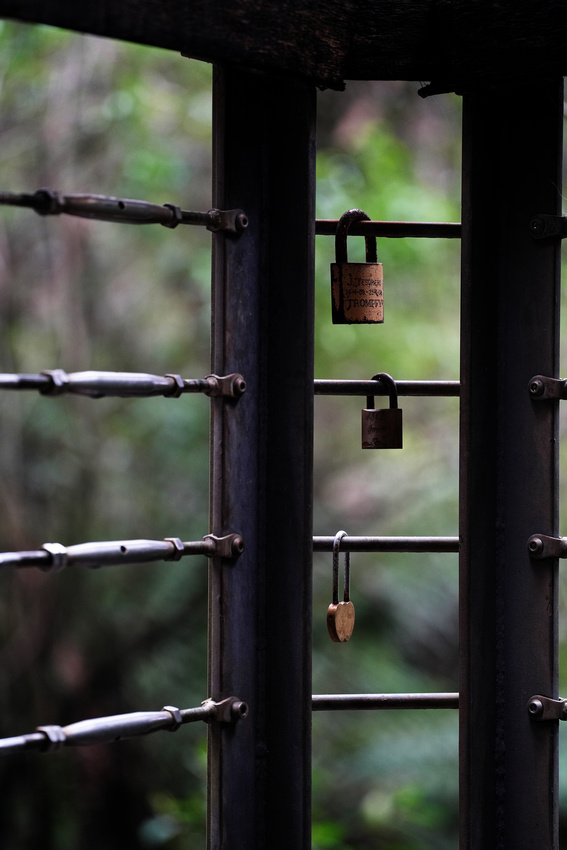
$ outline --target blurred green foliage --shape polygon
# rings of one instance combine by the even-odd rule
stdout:
[[[210,67],[157,51],[36,27],[5,23],[0,32],[0,83],[3,108],[0,120],[0,185],[10,192],[47,187],[67,193],[88,192],[138,198],[203,210],[210,208]],[[42,218],[27,210],[4,207],[0,216],[0,370],[33,373],[45,368],[130,370],[204,377],[209,371],[210,235],[201,228],[136,227],[101,223],[63,216]],[[2,736],[33,730],[38,723],[68,723],[83,718],[172,704],[191,706],[206,698],[206,558],[189,558],[175,564],[142,565],[98,572],[72,570],[50,577],[34,571],[4,574],[0,608],[0,639]],[[208,400],[200,396],[166,399],[48,399],[33,393],[8,393],[2,398],[0,456],[0,537],[3,550],[33,548],[48,540],[71,543],[141,537],[200,539],[208,528]],[[0,763],[0,830],[5,847],[92,848],[174,846],[177,838],[203,844],[205,767],[203,751],[205,728],[188,727],[184,748],[173,735],[132,745],[64,752],[61,759],[13,758]]]
[[[205,210],[210,207],[211,67],[162,51],[74,35],[48,28],[0,24],[0,189],[27,192],[43,186],[67,193],[93,192]],[[40,218],[28,209],[0,209],[0,371],[33,373],[47,368],[132,370],[202,377],[209,372],[210,236],[200,228],[129,227],[62,217]],[[34,571],[3,574],[0,598],[0,736],[28,732],[40,723],[68,723],[83,718],[169,704],[196,705],[206,696],[206,562],[198,558],[182,562],[45,576]],[[68,543],[138,537],[199,539],[206,531],[208,508],[208,410],[206,398],[131,400],[50,399],[27,393],[4,393],[0,410],[0,546],[4,550],[33,548],[50,539]],[[178,736],[160,735],[118,745],[60,752],[56,757],[18,756],[0,762],[0,829],[5,847],[99,850],[204,846],[205,732],[190,725]],[[457,846],[457,720],[455,711],[314,713],[313,850],[443,850]],[[345,92],[319,94],[317,216],[335,219],[351,207],[362,207],[373,219],[459,221],[460,101],[453,96],[419,100],[416,83],[350,83]],[[354,636],[346,646],[329,642],[325,612],[331,595],[331,559],[317,554],[314,565],[314,693],[457,691],[457,558],[452,555],[360,555],[352,558],[351,594],[358,614]],[[360,451],[360,399],[316,398],[314,533],[457,535],[458,531],[458,403],[456,399],[404,399],[404,452]],[[332,326],[328,269],[335,249],[332,238],[318,237],[316,260],[316,378],[366,378],[385,370],[398,379],[457,379],[459,375],[459,244],[450,240],[380,239],[377,252],[384,265],[386,314],[384,326]],[[349,257],[362,258],[363,239],[349,238]]]

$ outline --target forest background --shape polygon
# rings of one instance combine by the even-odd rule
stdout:
[[[43,186],[66,193],[98,193],[205,211],[211,207],[211,67],[171,53],[38,27],[0,22],[0,191],[30,192]],[[210,234],[202,228],[133,227],[60,216],[42,219],[30,210],[0,207],[0,372],[37,372],[48,368],[119,370],[202,378],[210,372]],[[70,568],[54,575],[28,570],[0,574],[0,737],[28,732],[40,725],[145,709],[197,706],[206,694],[206,559],[188,558],[173,564],[139,565],[93,571]],[[208,530],[208,401],[203,397],[128,400],[43,397],[34,392],[4,392],[0,407],[0,549],[33,549],[43,544],[176,536],[199,540]],[[204,847],[206,728],[196,723],[170,735],[60,752],[4,757],[0,762],[0,834],[3,847],[15,850],[96,850]],[[457,716],[452,711],[315,713],[313,771],[313,850],[448,850],[457,846]],[[375,220],[460,221],[460,99],[450,94],[421,101],[417,83],[348,83],[346,91],[319,93],[317,217],[334,218],[357,206]],[[457,691],[457,559],[455,555],[353,555],[351,593],[358,614],[354,636],[346,646],[330,643],[325,623],[331,588],[331,556],[315,555],[313,693]],[[360,451],[360,399],[316,398],[314,534],[458,535],[458,403],[456,399],[404,399],[404,451]],[[334,240],[318,236],[316,262],[316,378],[368,378],[382,370],[399,379],[459,379],[459,243],[453,240],[381,239],[377,245],[385,276],[384,326],[332,326],[329,265],[333,260]],[[561,823],[567,819],[567,777],[561,776]],[[363,240],[351,238],[348,256],[363,260]],[[565,615],[560,624],[561,658],[565,658]]]

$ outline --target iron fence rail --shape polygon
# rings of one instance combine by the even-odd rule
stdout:
[[[196,721],[234,723],[248,715],[248,705],[237,697],[231,697],[218,702],[208,699],[196,708],[182,709],[167,705],[159,711],[141,711],[80,721],[63,727],[56,725],[39,726],[31,733],[0,739],[0,756],[27,750],[53,751],[70,746],[85,746],[103,743],[110,743],[127,738],[143,736],[159,730],[175,731],[182,725]]]
[[[37,550],[0,553],[0,569],[31,567],[37,567],[47,572],[56,572],[67,566],[82,566],[91,568],[160,561],[176,561],[187,555],[204,555],[210,557],[217,556],[236,560],[244,550],[244,542],[241,536],[235,533],[224,537],[207,535],[200,541],[184,541],[175,537],[159,540],[137,539],[131,540],[82,543],[66,547],[58,543],[47,543]]]
[[[130,397],[160,396],[177,397],[186,393],[201,393],[212,396],[238,397],[244,393],[246,386],[243,376],[237,373],[225,376],[209,375],[202,379],[186,379],[172,372],[162,376],[145,373],[104,371],[94,370],[68,373],[61,369],[43,370],[39,373],[0,373],[0,390],[37,390],[45,395],[78,394],[95,398],[107,396]],[[314,384],[314,395],[339,396],[349,396],[388,395],[388,388],[379,381],[359,380],[315,379]],[[395,384],[399,396],[414,397],[458,397],[460,393],[460,381],[423,381],[397,380]]]
[[[409,237],[426,238],[443,238],[458,239],[461,235],[461,223],[433,222],[378,221],[356,221],[349,226],[349,234],[353,235],[372,236],[391,238],[405,238]],[[339,220],[317,219],[315,229],[316,235],[335,235]]]
[[[75,394],[96,398],[111,396],[116,397],[146,397],[159,396],[176,398],[186,393],[202,393],[209,396],[221,396],[238,398],[245,392],[246,384],[242,375],[235,373],[225,376],[209,375],[202,379],[184,379],[179,375],[171,373],[161,376],[145,373],[102,371],[87,371],[68,373],[61,369],[44,370],[37,374],[16,374],[4,373],[0,374],[0,390],[37,390],[44,395],[57,396],[65,394]]]
[[[383,710],[416,709],[459,709],[459,693],[394,693],[392,694],[339,694],[313,695],[312,702],[312,711],[347,710]]]
[[[422,553],[426,552],[437,553],[459,553],[459,537],[387,537],[347,536],[341,537],[340,546],[341,551],[352,552],[393,552]],[[333,552],[334,536],[314,536],[313,541],[313,552]]]
[[[375,380],[350,380],[316,379],[314,383],[314,395],[341,396],[371,396],[388,395],[388,387],[382,382]],[[396,380],[395,383],[398,396],[435,397],[458,397],[460,393],[460,381],[422,381]]]
[[[248,226],[248,219],[244,211],[239,209],[227,210],[212,209],[204,212],[182,210],[178,206],[168,203],[160,205],[144,201],[92,194],[77,194],[65,195],[50,189],[40,189],[32,193],[16,193],[4,191],[0,192],[0,205],[27,207],[44,216],[64,214],[107,222],[135,224],[159,224],[169,228],[174,228],[181,224],[203,226],[212,232],[223,231],[240,235]]]
[[[248,704],[237,697],[229,697],[219,702],[207,699],[199,707],[183,709],[168,705],[157,711],[140,711],[79,721],[63,727],[55,724],[36,727],[34,732],[0,739],[0,756],[26,751],[54,752],[64,747],[87,746],[105,743],[112,743],[129,738],[144,736],[159,730],[176,731],[184,724],[201,721],[208,722],[235,723],[248,716]],[[345,710],[458,709],[459,693],[402,693],[398,694],[352,694],[312,695],[312,711]]]

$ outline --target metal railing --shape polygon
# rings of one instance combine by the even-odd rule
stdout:
[[[0,553],[0,569],[35,567],[47,572],[56,572],[67,566],[82,566],[94,569],[104,566],[114,566],[161,561],[177,561],[188,555],[202,555],[236,560],[244,550],[244,541],[239,534],[235,533],[221,538],[211,534],[207,535],[200,541],[183,541],[179,538],[173,537],[159,541],[142,539],[78,544],[66,547],[58,543],[47,543],[37,550]]]

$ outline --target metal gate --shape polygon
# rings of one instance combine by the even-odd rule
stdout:
[[[214,80],[214,210],[198,222],[213,230],[212,374],[198,379],[140,374],[44,372],[40,374],[3,376],[4,387],[92,395],[171,395],[201,391],[212,397],[210,530],[201,540],[123,541],[67,547],[49,542],[39,550],[2,554],[2,566],[33,566],[55,571],[75,562],[90,565],[176,559],[195,553],[209,555],[209,689],[203,706],[136,713],[60,726],[40,726],[28,734],[0,741],[0,750],[55,749],[175,728],[197,719],[209,722],[208,838],[209,848],[310,847],[311,711],[345,708],[459,707],[461,744],[461,848],[557,847],[557,728],[565,707],[557,692],[557,560],[567,549],[557,529],[557,408],[564,382],[557,381],[559,276],[562,91],[557,81],[513,91],[489,90],[464,95],[462,253],[463,257],[461,384],[398,382],[399,395],[457,395],[461,398],[461,522],[458,538],[343,538],[341,551],[460,551],[461,663],[459,694],[409,694],[313,695],[311,687],[311,568],[313,551],[332,551],[335,537],[312,537],[313,395],[317,394],[387,395],[386,386],[367,381],[313,381],[314,237],[337,225],[314,221],[315,87],[241,69],[217,67]],[[58,196],[45,191],[3,200],[30,206],[45,214],[67,213],[120,220],[153,220],[171,227],[190,222],[193,213],[173,207],[87,197]],[[358,224],[358,233],[388,233],[387,223]],[[454,231],[430,228],[427,236],[454,235]],[[423,232],[419,224],[395,235]]]

